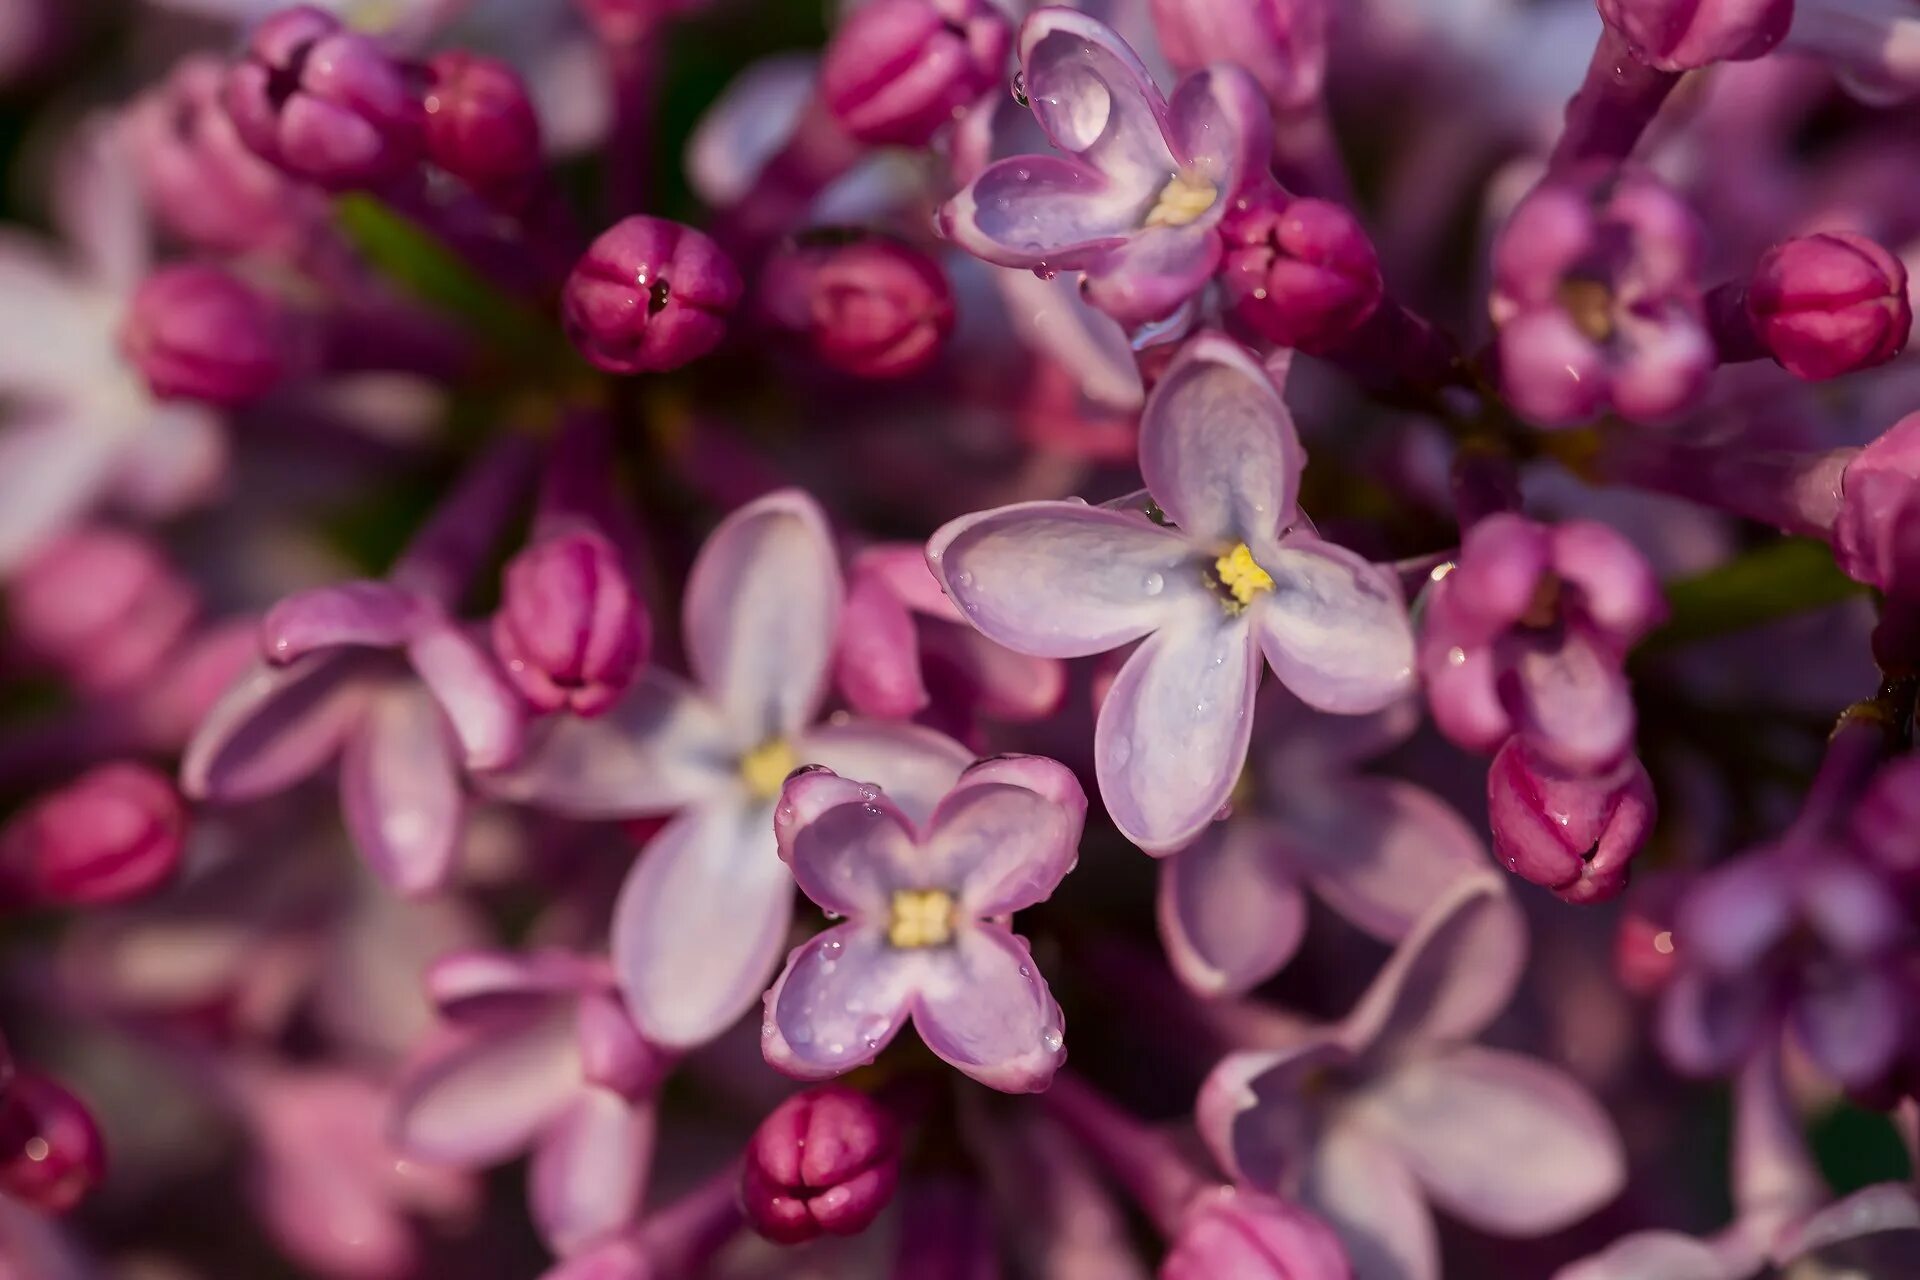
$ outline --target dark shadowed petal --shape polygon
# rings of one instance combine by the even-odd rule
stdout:
[[[962,908],[971,915],[986,917],[1010,914],[1046,900],[1077,860],[1085,807],[1083,796],[1077,805],[1060,803],[1039,791],[1008,783],[969,780],[938,807],[920,858],[933,883],[954,892]],[[1068,782],[1073,782],[1070,772],[1056,765]]]
[[[1421,787],[1396,779],[1356,777],[1325,784],[1325,804],[1315,804],[1305,797],[1287,814],[1287,825],[1297,840],[1296,867],[1320,897],[1356,926],[1387,942],[1405,937],[1424,914],[1460,880],[1489,866],[1483,841],[1452,807]]]
[[[1209,826],[1193,844],[1161,862],[1157,913],[1161,936],[1174,972],[1193,990],[1206,996],[1243,994],[1282,969],[1298,947],[1306,925],[1306,902],[1293,869],[1293,859],[1280,831],[1272,824],[1238,816]]]
[[[1221,334],[1208,332],[1187,342],[1149,397],[1141,420],[1140,465],[1145,483],[1162,510],[1194,540],[1206,546],[1268,538],[1294,519],[1298,480],[1306,459],[1290,413],[1269,373],[1243,347]]]
[[[960,928],[951,946],[925,951],[919,992],[913,1003],[914,1024],[933,1053],[975,1080],[1005,1092],[1043,1091],[1065,1059],[1062,1015],[1023,940],[999,925],[983,924]]]
[[[521,1153],[565,1108],[582,1083],[570,1012],[556,1009],[550,1016],[505,1032],[474,1039],[409,1069],[397,1088],[394,1137],[399,1148],[416,1158],[473,1166],[495,1163]]]
[[[1811,976],[1792,1005],[1789,1016],[1796,1037],[1812,1059],[1845,1086],[1861,1087],[1880,1077],[1901,1045],[1905,1007],[1900,990],[1888,974],[1875,966],[1834,964]]]
[[[1167,144],[1168,111],[1165,100],[1137,55],[1115,31],[1088,14],[1065,8],[1043,8],[1029,17],[1020,30],[1018,47],[1027,95],[1042,129],[1060,150],[1077,156],[1117,186],[1150,200],[1171,179],[1177,166]]]
[[[1439,1250],[1432,1216],[1412,1175],[1388,1146],[1354,1125],[1331,1128],[1318,1147],[1301,1192],[1301,1201],[1324,1216],[1346,1246],[1354,1280],[1440,1280]]]
[[[1458,881],[1398,947],[1342,1025],[1342,1035],[1355,1046],[1372,1045],[1384,1053],[1406,1044],[1472,1038],[1490,1022],[1509,1001],[1524,967],[1527,948],[1525,921],[1500,878],[1490,871]]]
[[[182,786],[190,797],[233,803],[273,794],[307,778],[332,759],[363,714],[370,688],[363,669],[350,660],[333,655],[318,655],[281,669],[257,661],[213,706],[186,747],[181,767]]]
[[[930,700],[921,668],[918,631],[907,604],[890,588],[886,580],[863,565],[856,569],[850,583],[835,648],[835,684],[855,711],[871,716],[905,718],[919,712]],[[913,560],[922,578],[932,581],[918,548],[913,548]]]
[[[639,1216],[654,1148],[655,1112],[651,1101],[634,1103],[605,1088],[584,1084],[564,1111],[538,1139],[529,1171],[529,1197],[535,1224],[548,1247],[564,1258],[635,1222]]]
[[[408,658],[451,724],[466,767],[476,770],[492,770],[512,764],[523,750],[526,730],[524,704],[496,664],[492,655],[456,623],[444,622],[419,633],[408,645]]]
[[[1361,713],[1378,710],[1404,694],[1411,685],[1413,653],[1411,629],[1399,587],[1387,573],[1352,552],[1308,535],[1295,535],[1269,552],[1255,548],[1256,557],[1273,578],[1274,588],[1250,605],[1262,650],[1284,685],[1307,705],[1330,712]]]
[[[1783,1264],[1868,1236],[1894,1232],[1909,1234],[1920,1232],[1920,1195],[1911,1184],[1890,1182],[1871,1185],[1841,1199],[1786,1228],[1775,1243],[1774,1256]]]
[[[928,544],[928,559],[969,622],[990,638],[1023,653],[1056,657],[1086,656],[1116,648],[1162,625],[1180,609],[1207,601],[1201,553],[1183,536],[1140,517],[1073,502],[1025,502],[956,519],[938,530]]]
[[[1346,1099],[1346,1090],[1331,1086],[1353,1066],[1353,1054],[1334,1028],[1303,1028],[1296,1042],[1282,1049],[1233,1052],[1216,1064],[1200,1090],[1195,1109],[1196,1128],[1218,1164],[1232,1179],[1269,1193],[1280,1194],[1297,1185],[1335,1105]]]
[[[972,761],[972,752],[945,734],[921,726],[888,721],[835,717],[832,721],[812,728],[795,740],[796,756],[804,763],[824,765],[842,777],[880,786],[889,801],[913,822],[922,825]]]
[[[923,967],[923,952],[893,948],[879,929],[852,922],[825,931],[795,949],[766,999],[762,1046],[769,1063],[789,1075],[810,1079],[836,1075],[873,1060],[903,1026]]]
[[[401,646],[437,611],[412,592],[376,579],[311,589],[283,599],[268,610],[261,624],[262,651],[270,661],[283,665],[317,649],[346,645],[391,648]]]
[[[1723,1075],[1734,1068],[1754,1049],[1770,1020],[1770,1003],[1765,979],[1742,974],[1724,979],[1698,970],[1684,970],[1675,977],[1663,995],[1656,1024],[1657,1041],[1668,1060],[1680,1071],[1704,1077]]]
[[[406,896],[425,895],[444,887],[454,871],[464,826],[465,802],[448,726],[437,703],[417,686],[395,683],[374,696],[357,730],[347,740],[341,764],[341,796],[346,826],[373,870],[389,887]]]

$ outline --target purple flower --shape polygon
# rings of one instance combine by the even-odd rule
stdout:
[[[879,379],[906,377],[923,371],[938,358],[955,325],[953,292],[939,263],[907,242],[882,235],[853,235],[831,230],[815,235],[804,235],[775,251],[763,268],[759,292],[761,307],[773,322],[803,342],[821,363],[854,376]]]
[[[426,155],[430,160],[489,198],[514,199],[524,194],[544,163],[539,119],[524,80],[512,66],[500,60],[458,50],[439,54],[427,65],[431,83],[424,97]]]
[[[1096,771],[1105,806],[1124,835],[1151,852],[1164,853],[1192,841],[1228,799],[1246,757],[1262,651],[1284,685],[1311,706],[1343,714],[1382,708],[1409,688],[1413,645],[1398,585],[1373,565],[1309,532],[1295,502],[1304,456],[1277,386],[1245,350],[1218,334],[1205,334],[1183,347],[1150,397],[1141,423],[1140,464],[1148,491],[1171,524],[1070,501],[1027,502],[961,518],[941,528],[928,544],[928,557],[950,597],[986,636],[1017,651],[1048,657],[1083,657],[1141,640],[1101,706],[1095,737]]]
[[[75,1209],[106,1177],[106,1149],[98,1125],[86,1104],[58,1081],[37,1071],[11,1072],[0,1105],[0,1192],[45,1214],[60,1214]]]
[[[219,406],[240,406],[260,398],[280,386],[297,362],[295,323],[278,301],[226,269],[202,262],[164,267],[148,277],[134,294],[121,340],[126,354],[158,399],[200,401]]]
[[[202,605],[197,591],[154,542],[134,533],[105,526],[80,527],[50,543],[24,563],[6,585],[7,620],[14,639],[37,660],[55,668],[83,694],[98,695],[135,689],[163,676],[165,661],[192,631]]]
[[[430,972],[427,985],[441,1012],[461,1033],[447,1044],[430,1046],[397,1086],[397,1142],[413,1158],[470,1168],[484,1167],[532,1150],[529,1193],[534,1220],[551,1248],[564,1255],[579,1251],[632,1225],[639,1217],[652,1150],[655,1121],[652,1097],[671,1060],[641,1038],[627,1018],[606,964],[552,949],[524,955],[480,950],[446,956]]]
[[[810,497],[784,489],[734,511],[710,536],[691,569],[681,619],[695,685],[655,669],[645,672],[625,699],[600,719],[561,717],[540,726],[521,766],[486,781],[492,793],[564,814],[598,818],[678,814],[642,852],[616,903],[612,946],[619,983],[637,1024],[651,1041],[681,1049],[709,1041],[746,1012],[765,989],[784,947],[792,910],[792,879],[777,853],[773,827],[775,801],[789,772],[812,762],[882,785],[905,810],[924,815],[972,758],[957,742],[915,726],[843,718],[818,725],[844,590],[824,516]]]
[[[1222,226],[1227,248],[1220,278],[1234,316],[1273,343],[1318,354],[1339,347],[1374,313],[1383,298],[1383,284],[1376,250],[1357,219],[1345,208],[1324,200],[1292,198],[1275,187],[1237,202]]]
[[[1703,393],[1714,365],[1714,347],[1705,325],[1698,280],[1704,237],[1696,218],[1681,200],[1650,174],[1593,167],[1543,182],[1518,205],[1494,244],[1491,313],[1496,326],[1502,385],[1515,410],[1546,429],[1577,425],[1609,410],[1638,423],[1668,419],[1691,407]]]
[[[1528,1058],[1466,1043],[1490,1023],[1510,997],[1525,963],[1525,927],[1498,880],[1489,876],[1459,883],[1404,942],[1346,1018],[1328,1028],[1307,1028],[1283,1047],[1234,1053],[1222,1061],[1201,1089],[1198,1124],[1216,1158],[1242,1185],[1295,1198],[1327,1219],[1346,1245],[1356,1280],[1438,1280],[1440,1255],[1428,1201],[1482,1231],[1527,1237],[1559,1230],[1602,1206],[1620,1190],[1626,1173],[1620,1142],[1604,1112],[1567,1074]]]
[[[493,643],[504,670],[530,704],[540,711],[567,709],[579,715],[597,715],[609,709],[626,690],[645,658],[650,642],[649,621],[617,549],[608,537],[592,528],[552,533],[527,547],[510,562],[504,574],[502,604],[492,623]]]
[[[1062,1016],[1023,941],[1003,923],[1004,916],[1046,900],[1077,860],[1086,799],[1069,769],[1043,757],[998,756],[971,766],[921,825],[873,786],[819,768],[789,781],[775,816],[780,851],[802,890],[831,915],[848,918],[795,949],[765,1001],[763,1048],[770,1064],[803,1079],[837,1075],[875,1059],[911,1016],[927,1047],[966,1075],[1008,1093],[1042,1091],[1064,1059]]]
[[[1479,521],[1465,534],[1454,568],[1431,587],[1420,640],[1419,661],[1436,723],[1451,740],[1471,750],[1491,751],[1517,732],[1541,758],[1575,772],[1605,769],[1617,763],[1632,746],[1635,711],[1623,666],[1627,652],[1664,616],[1665,607],[1651,569],[1636,548],[1610,526],[1583,519],[1549,525],[1501,512]]]
[[[1042,272],[1082,272],[1088,300],[1129,327],[1169,316],[1201,288],[1221,261],[1220,220],[1245,188],[1266,172],[1271,125],[1260,87],[1242,70],[1222,63],[1183,79],[1169,104],[1133,50],[1111,28],[1076,10],[1043,7],[1023,23],[1019,40],[1024,92],[1049,139],[1063,155],[1020,155],[990,165],[941,210],[941,226],[964,248],[991,263]]]

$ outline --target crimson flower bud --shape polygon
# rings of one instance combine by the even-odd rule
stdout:
[[[14,896],[37,905],[85,906],[126,901],[152,892],[175,874],[183,854],[188,824],[187,807],[170,778],[143,764],[114,763],[94,768],[66,787],[47,795],[11,822],[0,840],[0,873]]]
[[[1276,189],[1248,197],[1226,215],[1221,227],[1226,249],[1220,277],[1234,316],[1271,342],[1318,354],[1338,347],[1375,311],[1384,292],[1378,259],[1369,237],[1353,215],[1337,204],[1310,198],[1295,199]]]
[[[1850,232],[1835,230],[1796,238],[1771,247],[1760,261],[1746,294],[1746,310],[1758,339],[1775,361],[1794,375],[1813,382],[1885,364],[1903,351],[1913,323],[1905,269],[1901,261],[1876,242]]]
[[[258,154],[289,172],[325,186],[342,189],[374,184],[401,174],[420,160],[424,144],[425,115],[416,70],[391,56],[373,38],[348,29],[335,17],[308,4],[274,14],[253,31],[244,60],[231,71],[226,90],[227,106],[239,135]]]
[[[990,0],[873,0],[846,19],[824,52],[819,85],[828,110],[849,136],[876,145],[924,146],[942,126],[996,85],[1004,74],[1013,34],[1006,18]]]
[[[820,362],[855,376],[879,379],[909,376],[930,366],[954,328],[955,310],[950,285],[938,264],[919,249],[889,236],[816,232],[784,247],[769,259],[762,278],[761,305],[776,324],[804,339]]]
[[[604,534],[588,529],[578,529],[539,540],[520,552],[505,569],[502,604],[493,621],[494,647],[509,677],[531,705],[544,712],[567,708],[580,715],[593,716],[609,709],[626,689],[650,648],[650,623],[615,546]]]
[[[100,1132],[88,1108],[66,1088],[39,1072],[22,1071],[15,1077],[0,1105],[0,1191],[44,1213],[63,1213],[73,1208],[103,1180],[105,1173],[105,1152]]]
[[[462,51],[450,51],[437,56],[427,64],[431,83],[424,98],[427,156],[432,162],[487,196],[511,196],[523,190],[542,165],[543,153],[539,121],[524,80],[508,63]]]
[[[106,527],[83,527],[54,540],[23,564],[6,586],[7,613],[13,635],[32,656],[52,666],[88,693],[103,693],[123,689],[149,678],[190,631],[201,606],[195,588],[170,565],[156,545],[140,535]]]
[[[838,1084],[803,1091],[787,1099],[764,1119],[747,1147],[741,1199],[748,1220],[762,1236],[781,1244],[798,1244],[823,1234],[854,1235],[865,1229],[884,1209],[894,1193],[899,1173],[899,1136],[892,1116],[869,1096]]]
[[[667,370],[683,365],[713,349],[725,332],[725,320],[740,300],[744,286],[733,264],[715,242],[699,231],[665,219],[637,216],[623,219],[596,239],[573,270],[563,294],[563,320],[571,340],[588,360],[605,371],[620,373]]]
[[[1488,777],[1489,816],[1496,853],[1511,871],[1573,903],[1605,902],[1625,890],[1631,860],[1643,846],[1653,824],[1655,805],[1650,778],[1636,757],[1629,755],[1618,767],[1590,776],[1561,772],[1537,757],[1516,735],[1503,745],[1493,760]]]
[[[1749,60],[1765,55],[1786,36],[1793,17],[1794,0],[1597,0],[1602,20],[1624,40],[1635,57],[1652,67],[1672,72],[1701,68],[1715,62]]]
[[[290,325],[275,301],[223,268],[209,264],[185,264],[159,268],[135,292],[122,336],[123,349],[158,398],[196,400],[223,406],[239,406],[262,397],[283,382],[292,362]]]
[[[1352,1272],[1343,1247],[1330,1228],[1307,1211],[1275,1197],[1223,1186],[1200,1195],[1186,1211],[1158,1276],[1163,1280],[1348,1280]]]

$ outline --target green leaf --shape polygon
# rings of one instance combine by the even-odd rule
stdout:
[[[1865,593],[1867,588],[1840,572],[1827,545],[1811,539],[1783,539],[1747,552],[1705,573],[1671,583],[1665,588],[1670,608],[1670,619],[1642,645],[1641,652],[1657,652],[1752,628],[1775,620],[1824,608]]]

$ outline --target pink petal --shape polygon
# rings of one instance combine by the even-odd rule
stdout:
[[[261,623],[262,649],[268,660],[282,666],[319,649],[340,646],[395,648],[406,643],[429,618],[433,610],[416,595],[383,581],[369,580],[313,589],[285,598],[269,609]]]
[[[427,895],[443,888],[452,877],[464,829],[465,803],[448,728],[438,706],[422,689],[391,684],[373,697],[356,731],[347,739],[341,763],[341,798],[346,826],[377,876],[393,890],[407,896]]]
[[[802,733],[795,741],[796,755],[804,762],[826,766],[836,774],[880,786],[889,802],[915,823],[924,823],[973,760],[973,752],[940,732],[915,725],[855,718],[837,719]]]
[[[370,687],[360,667],[335,655],[319,655],[281,669],[257,663],[213,706],[186,747],[181,768],[182,786],[191,797],[234,803],[273,794],[307,778],[334,757],[365,712]]]
[[[1352,714],[1376,711],[1404,695],[1412,684],[1413,640],[1403,598],[1391,576],[1354,553],[1308,535],[1294,535],[1270,552],[1255,551],[1276,585],[1250,606],[1262,650],[1283,684],[1306,704],[1324,711]]]
[[[467,769],[490,770],[510,765],[523,750],[526,729],[524,705],[487,650],[474,641],[458,624],[446,620],[417,634],[408,645],[408,657],[450,723]]]
[[[534,1222],[547,1246],[562,1257],[572,1255],[638,1222],[653,1153],[656,1115],[651,1102],[635,1104],[604,1088],[585,1087],[537,1142],[529,1175],[529,1194]]]
[[[1383,1052],[1407,1043],[1469,1039],[1489,1024],[1510,999],[1523,970],[1527,948],[1526,923],[1502,881],[1490,871],[1458,881],[1396,949],[1342,1025],[1342,1037],[1355,1046],[1380,1046]]]
[[[1208,997],[1243,994],[1278,972],[1297,950],[1306,927],[1306,904],[1281,836],[1270,824],[1234,817],[1210,826],[1193,844],[1161,861],[1158,914],[1161,937],[1175,973],[1195,992]]]
[[[1441,1280],[1440,1255],[1433,1220],[1414,1178],[1391,1149],[1355,1126],[1335,1124],[1321,1140],[1301,1193],[1302,1202],[1325,1217],[1346,1246],[1354,1280]]]
[[[950,947],[926,951],[920,989],[913,1003],[913,1019],[925,1043],[936,1055],[979,1082],[1008,1093],[1043,1091],[1065,1059],[1062,1016],[1023,941],[999,925],[984,924],[961,929]]]
[[[920,853],[921,864],[938,885],[952,889],[967,912],[984,917],[1007,915],[1046,900],[1075,863],[1086,811],[1086,798],[1072,772],[1054,761],[1032,756],[993,759],[965,774],[960,785],[938,807]]]
[[[874,574],[856,568],[843,613],[835,653],[835,683],[854,710],[867,715],[896,718],[910,717],[926,706],[930,698],[922,675],[918,631],[906,605]],[[924,559],[914,550],[925,576]]]
[[[567,951],[552,949],[522,952],[493,949],[470,949],[446,953],[434,961],[425,977],[428,996],[443,1017],[462,1022],[490,1021],[499,1015],[528,1014],[559,1000],[602,988],[611,978],[604,965]]]
[[[822,932],[793,950],[785,969],[766,996],[762,1046],[769,1064],[796,1078],[817,1079],[840,1074],[871,1061],[890,1043],[904,1023],[931,952],[893,948],[877,927],[851,922]]]
[[[570,1011],[560,1010],[513,1030],[471,1040],[409,1069],[397,1087],[395,1141],[402,1149],[419,1159],[476,1167],[497,1163],[519,1154],[564,1111],[583,1086]]]
[[[1396,941],[1407,935],[1435,902],[1441,900],[1456,882],[1489,866],[1484,842],[1454,809],[1427,790],[1401,780],[1352,777],[1326,786],[1325,805],[1300,804],[1288,819],[1299,843],[1295,865],[1318,895],[1356,926],[1384,941]]]

